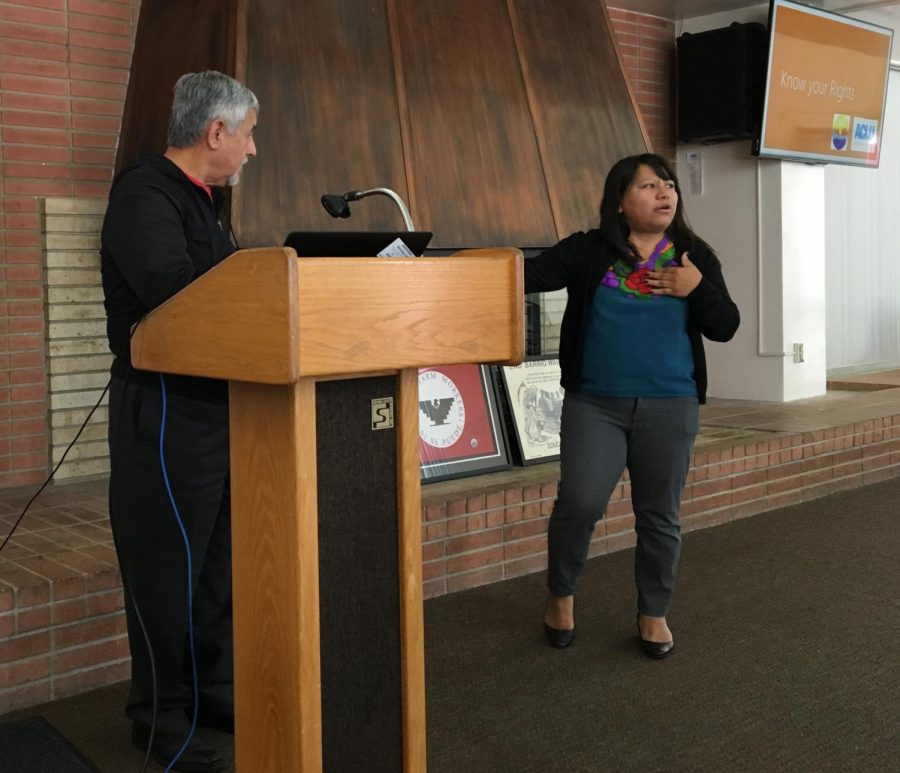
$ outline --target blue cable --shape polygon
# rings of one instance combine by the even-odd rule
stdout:
[[[199,694],[196,660],[194,650],[192,588],[192,561],[190,545],[186,531],[173,495],[168,476],[164,452],[164,437],[167,409],[167,395],[164,375],[159,373],[162,390],[162,411],[160,427],[159,444],[160,461],[163,478],[168,496],[185,545],[187,571],[189,648],[191,659],[194,696],[194,702],[192,722],[190,731],[184,743],[164,772],[168,773],[181,756],[189,744],[195,732],[198,714]]]

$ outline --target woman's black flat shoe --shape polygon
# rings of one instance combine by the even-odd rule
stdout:
[[[674,641],[664,642],[654,642],[641,638],[640,643],[641,649],[645,655],[655,659],[663,659],[671,655],[674,649]]]
[[[569,646],[573,643],[575,634],[575,629],[557,629],[552,627],[545,622],[544,625],[544,632],[548,642],[552,647],[561,649]]]
[[[664,642],[656,642],[644,639],[641,633],[639,621],[640,613],[638,613],[637,623],[638,625],[638,635],[642,652],[649,657],[656,659],[663,659],[671,655],[674,649],[674,641]]]

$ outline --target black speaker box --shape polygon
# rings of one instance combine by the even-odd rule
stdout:
[[[753,138],[758,131],[762,113],[767,57],[767,31],[765,25],[758,23],[733,23],[729,27],[697,33],[685,33],[677,38],[676,135],[680,142],[716,142]]]

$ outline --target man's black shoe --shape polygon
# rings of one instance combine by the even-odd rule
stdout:
[[[175,763],[171,764],[184,743],[186,735],[165,733],[155,730],[151,754],[152,758],[163,766],[171,766],[172,770],[190,773],[214,773],[223,769],[223,760],[218,750],[193,737],[188,745]],[[135,746],[143,751],[147,750],[150,739],[150,727],[140,722],[134,722],[132,728],[132,741]]]

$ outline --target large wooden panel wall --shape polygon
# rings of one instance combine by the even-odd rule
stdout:
[[[141,153],[164,150],[173,86],[183,73],[213,69],[233,75],[235,70],[237,5],[240,0],[142,0],[116,163],[117,171]]]
[[[257,135],[258,157],[248,165],[232,200],[232,217],[242,246],[281,244],[290,230],[403,230],[400,215],[385,197],[372,197],[354,204],[350,221],[332,220],[320,205],[321,194],[373,187],[391,187],[408,202],[417,228],[435,232],[431,247],[458,248],[483,245],[547,246],[573,230],[594,226],[605,172],[617,157],[646,150],[650,145],[624,72],[603,0],[303,0],[143,0],[118,164],[151,145],[163,150],[165,122],[173,82],[180,72],[213,67],[237,76],[256,92],[262,103]],[[192,44],[176,42],[181,30],[191,30]]]
[[[411,132],[410,163],[414,180],[414,210],[423,228],[434,231],[436,246],[476,246],[487,244],[526,246],[545,243],[555,231],[542,166],[523,83],[506,0],[457,0],[451,3],[396,0],[400,43],[403,61],[402,76],[407,85],[408,104],[404,106]]]
[[[509,0],[510,11],[522,64],[523,77],[530,102],[551,206],[559,235],[565,235],[598,221],[600,200],[606,172],[621,156],[645,150],[640,138],[642,130],[636,110],[628,108],[637,103],[622,69],[611,24],[605,6],[596,0]]]
[[[332,230],[340,228],[359,230],[403,230],[403,222],[394,204],[384,196],[371,197],[352,206],[352,220],[337,222],[320,205],[321,194],[376,187],[389,187],[408,202],[389,26],[384,4],[351,0],[248,0],[245,72],[239,75],[258,95],[262,109],[255,134],[259,156],[246,167],[244,183],[236,190],[235,225],[245,246],[280,244],[291,230]]]

